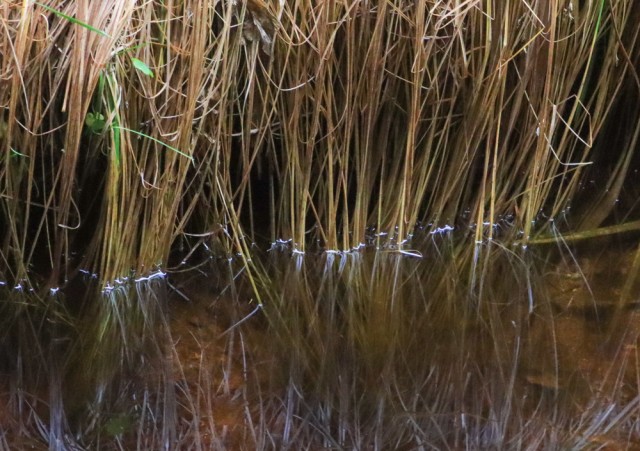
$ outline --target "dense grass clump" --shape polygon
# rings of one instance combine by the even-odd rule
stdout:
[[[4,390],[15,422],[0,428],[13,437],[34,429],[56,449],[112,444],[119,447],[228,446],[226,430],[205,414],[217,392],[201,388],[221,376],[224,395],[231,397],[230,356],[223,375],[202,370],[196,391],[173,373],[178,355],[167,315],[167,290],[189,299],[172,283],[194,270],[221,281],[217,288],[240,286],[231,298],[256,301],[222,333],[224,353],[242,356],[244,372],[249,374],[243,327],[264,312],[281,360],[268,368],[269,378],[243,379],[242,442],[252,446],[445,447],[538,446],[527,419],[554,418],[567,442],[546,435],[540,445],[577,446],[635,416],[633,402],[616,414],[593,407],[578,421],[571,411],[530,405],[520,399],[519,382],[561,392],[553,383],[519,375],[523,307],[530,320],[549,298],[514,267],[533,258],[523,247],[556,243],[568,250],[574,241],[638,231],[638,139],[640,135],[640,4],[634,0],[556,0],[548,2],[347,0],[343,1],[186,0],[180,1],[4,0],[0,5],[0,351],[0,369],[14,375]],[[640,251],[628,263],[614,317],[621,321],[636,295]],[[502,321],[496,301],[512,310],[516,331]],[[229,259],[223,276],[207,267],[216,258]],[[456,237],[443,248],[429,245],[453,229]],[[426,342],[435,344],[434,352],[416,362]],[[513,252],[506,261],[496,257],[498,248]],[[148,364],[157,370],[155,379],[144,376]],[[495,274],[518,273],[509,283]]]
[[[1,211],[6,234],[0,249],[3,275],[12,281],[33,280],[35,268],[47,287],[65,283],[80,267],[99,274],[105,284],[134,272],[143,275],[166,266],[171,249],[220,243],[221,249],[251,258],[246,238],[292,239],[297,248],[351,249],[364,242],[367,226],[396,235],[400,244],[419,224],[494,223],[507,214],[526,239],[546,227],[533,224],[543,209],[552,218],[573,205],[580,184],[592,179],[606,188],[573,222],[591,230],[603,224],[624,191],[626,177],[632,173],[638,130],[637,109],[638,9],[633,1],[553,2],[532,7],[525,2],[470,1],[457,4],[427,1],[404,5],[387,1],[313,4],[302,0],[283,3],[189,1],[170,6],[163,3],[3,2],[1,129],[3,161]],[[492,235],[492,227],[475,229],[477,241]],[[629,125],[620,134],[619,121]]]

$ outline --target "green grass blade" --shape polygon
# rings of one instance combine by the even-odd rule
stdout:
[[[10,151],[11,151],[13,157],[22,157],[29,158],[29,156],[19,152],[12,147],[10,147]]]
[[[602,22],[604,8],[605,4],[605,0],[601,0],[600,5],[599,11],[594,34],[594,43],[596,38],[597,39]]]
[[[183,152],[176,148],[162,141],[141,132],[124,127],[117,126],[113,126],[114,129],[124,130],[129,132],[149,139],[168,148],[173,151],[180,155],[185,157],[192,161],[193,161],[193,157],[184,152]]]
[[[74,24],[76,24],[96,33],[108,38],[112,37],[103,31],[92,26],[84,22],[67,15],[58,10],[43,4],[39,2],[33,2],[36,4],[62,18]]]
[[[116,162],[117,166],[120,166],[121,160],[121,143],[120,134],[115,132],[113,136],[114,140],[114,147]],[[114,118],[114,124],[116,124],[112,126],[112,129],[117,130],[121,129],[120,128],[118,124],[119,123],[118,119],[118,115],[116,114]]]

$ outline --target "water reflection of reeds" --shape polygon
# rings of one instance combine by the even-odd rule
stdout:
[[[5,411],[16,419],[2,422],[6,443],[57,443],[57,449],[161,449],[541,449],[636,446],[639,440],[637,362],[637,309],[629,306],[619,326],[610,325],[613,316],[596,317],[582,308],[558,307],[558,288],[544,281],[562,266],[562,259],[518,247],[509,249],[497,243],[484,244],[480,255],[471,247],[454,244],[451,237],[428,237],[410,254],[368,249],[346,253],[293,254],[280,249],[261,259],[266,276],[258,281],[264,306],[246,303],[253,289],[237,266],[217,263],[203,272],[211,277],[184,277],[167,286],[165,277],[127,281],[106,291],[92,293],[102,301],[75,313],[45,309],[62,303],[19,302],[27,293],[7,290],[7,298],[13,301],[3,339],[20,344],[13,353],[4,354],[3,369],[12,376],[4,387]],[[590,265],[604,271],[608,261],[601,255]],[[171,294],[171,315],[167,305],[167,289]]]
[[[594,367],[611,368],[612,360],[604,362],[596,355],[578,351],[579,359],[589,359],[593,368],[570,356],[571,350],[602,338],[595,326],[589,331],[580,319],[550,317],[546,290],[540,282],[540,265],[531,253],[515,254],[496,245],[483,249],[488,259],[472,269],[472,258],[465,249],[446,255],[435,245],[422,250],[423,260],[386,252],[332,255],[297,263],[295,258],[273,270],[269,301],[265,311],[271,322],[269,352],[276,352],[270,391],[283,393],[271,407],[277,439],[275,447],[322,447],[356,449],[547,449],[597,445],[597,439],[617,443],[632,432],[629,426],[638,413],[637,398],[620,395],[623,384],[638,388],[633,377],[605,385]],[[544,337],[537,337],[544,329],[539,324],[553,324]],[[535,380],[536,372],[548,377],[549,381]],[[549,357],[557,366],[549,366]]]

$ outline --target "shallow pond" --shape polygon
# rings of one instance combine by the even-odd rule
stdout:
[[[640,449],[638,336],[640,331],[638,286],[629,270],[633,265],[635,242],[614,246],[610,241],[563,249],[524,249],[492,243],[475,248],[461,247],[444,238],[430,238],[416,246],[416,253],[369,250],[341,254],[293,255],[285,249],[263,257],[264,273],[251,275],[263,303],[258,303],[247,273],[234,263],[223,260],[184,273],[122,289],[103,297],[101,307],[83,310],[84,327],[58,327],[59,336],[33,332],[34,339],[60,342],[59,350],[44,347],[51,357],[33,365],[19,352],[10,354],[4,365],[2,444],[8,450],[20,447],[67,449],[249,449]],[[5,340],[22,337],[16,318]],[[43,324],[58,324],[48,313],[41,318]],[[22,346],[22,354],[36,347]]]

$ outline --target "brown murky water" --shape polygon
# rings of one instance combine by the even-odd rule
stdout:
[[[497,358],[495,339],[510,342],[501,349],[515,349],[518,356],[504,354],[505,359],[514,361],[512,396],[517,396],[531,418],[522,423],[559,436],[573,434],[568,425],[555,427],[553,416],[538,414],[543,410],[562,409],[562,415],[572,415],[578,418],[598,406],[607,406],[608,427],[600,427],[595,420],[592,433],[584,433],[582,448],[610,450],[640,449],[639,413],[640,359],[638,348],[640,333],[640,288],[637,284],[629,288],[630,296],[621,301],[622,289],[629,276],[634,253],[625,250],[604,248],[564,256],[541,271],[534,303],[513,302],[500,309],[502,329],[511,332],[493,337],[471,316],[468,324],[455,330],[466,330],[466,341],[476,348],[465,352],[472,366]],[[168,324],[170,340],[166,348],[166,357],[170,365],[170,384],[175,388],[177,404],[176,421],[180,443],[190,443],[197,449],[252,449],[261,440],[255,436],[260,428],[272,428],[267,434],[276,448],[287,427],[286,415],[277,412],[260,425],[258,418],[266,414],[261,399],[284,399],[284,394],[267,392],[274,387],[268,381],[282,356],[273,355],[274,331],[248,295],[232,294],[205,280],[189,280],[184,284],[177,283],[169,301]],[[126,414],[108,419],[103,429],[126,450],[146,442],[136,434],[135,418]],[[48,449],[42,439],[18,438],[19,434],[3,437],[10,449]],[[50,395],[45,391],[28,396],[30,407],[46,418]],[[430,343],[424,351],[443,354],[432,359],[435,363],[459,358],[446,344]],[[0,409],[0,424],[5,430],[18,431],[21,427],[6,409]],[[8,398],[11,386],[1,386],[0,401],[6,406],[15,401]],[[379,327],[384,331],[384,310],[372,324],[363,323],[362,327]],[[306,327],[317,327],[322,317],[310,316]],[[369,383],[373,390],[380,381],[374,378]],[[156,375],[148,374],[149,382],[157,379]]]
[[[241,449],[249,430],[247,420],[246,392],[247,378],[255,376],[246,367],[250,345],[246,341],[244,329],[231,327],[242,319],[241,314],[248,314],[248,303],[243,306],[205,286],[186,289],[183,294],[188,297],[188,301],[181,297],[171,300],[170,325],[174,348],[173,377],[176,384],[186,387],[190,393],[198,394],[193,401],[199,405],[190,406],[184,413],[191,416],[195,411],[204,413],[199,418],[201,431],[215,431],[215,433],[203,432],[199,437],[205,449]]]
[[[603,389],[603,385],[617,383],[621,376],[625,389],[636,384],[633,374],[640,331],[640,299],[635,296],[625,300],[621,299],[623,286],[628,277],[633,257],[632,253],[613,250],[605,250],[596,254],[575,260],[565,260],[544,275],[545,285],[548,289],[548,303],[541,306],[531,319],[531,326],[527,343],[531,357],[526,362],[526,379],[531,383],[547,388],[560,390],[583,385],[587,388],[587,398]],[[640,294],[638,287],[633,286],[630,293]]]
[[[526,325],[520,338],[523,344],[517,372],[517,392],[531,399],[531,410],[538,409],[541,397],[573,405],[575,414],[585,411],[597,400],[610,402],[612,408],[622,410],[637,398],[640,385],[640,358],[638,352],[640,329],[640,304],[635,296],[624,302],[620,300],[621,290],[628,275],[634,253],[618,250],[598,250],[577,258],[567,257],[542,273],[547,298],[530,312],[523,306],[506,310],[504,322],[524,321]],[[191,301],[174,301],[171,313],[171,325],[176,347],[176,379],[196,389],[205,379],[213,388],[209,406],[203,406],[203,411],[211,412],[212,419],[202,417],[202,421],[212,420],[218,431],[218,445],[238,450],[250,433],[250,406],[246,405],[247,378],[257,376],[247,369],[247,355],[257,350],[263,357],[269,338],[267,330],[253,327],[251,322],[246,323],[232,345],[223,333],[251,311],[253,307],[247,303],[239,313],[232,308],[233,303],[206,287],[190,287],[186,292]],[[640,439],[637,428],[633,434],[627,427],[588,437],[585,442],[590,449],[640,449]],[[224,369],[217,372],[210,370],[214,366]],[[635,285],[630,292],[640,293]]]

